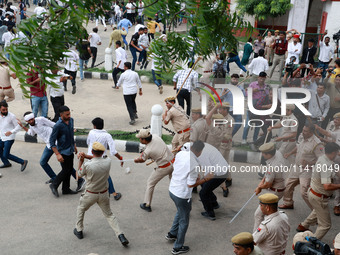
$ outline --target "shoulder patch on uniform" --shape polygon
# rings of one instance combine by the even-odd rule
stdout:
[[[260,232],[261,230],[261,228],[257,228],[257,232]]]

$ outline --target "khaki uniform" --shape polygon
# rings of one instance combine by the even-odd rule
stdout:
[[[297,121],[298,124],[298,121],[294,114],[289,115],[291,116],[286,116],[282,118],[282,121],[285,121],[285,125],[290,127],[282,127],[282,135],[280,136],[287,136],[298,131],[298,126],[292,127]],[[288,140],[283,140],[283,141],[279,150],[282,154],[283,155],[285,155],[287,153],[288,153],[294,149],[296,145],[296,139],[294,138],[292,138]],[[291,156],[287,159],[292,166],[294,163],[294,155],[289,155]]]
[[[13,101],[15,98],[14,89],[11,87],[10,76],[12,73],[9,68],[10,67],[0,64],[0,101],[3,101],[5,98],[6,102],[8,102]]]
[[[266,193],[271,193],[277,195],[280,200],[283,196],[283,193],[285,189],[285,186],[284,173],[278,170],[280,166],[284,165],[285,160],[282,154],[278,151],[276,151],[276,154],[270,159],[266,161],[266,165],[269,166],[276,167],[273,169],[268,169],[264,176],[265,180],[265,182],[272,183],[272,184],[271,188],[266,190]],[[253,229],[254,233],[264,219],[265,215],[264,215],[261,210],[259,205],[256,211],[255,210],[254,219],[255,217],[254,230]]]
[[[340,127],[336,127],[334,123],[334,121],[331,121],[327,128],[327,131],[331,133],[332,135],[330,142],[334,142],[338,144],[340,147]],[[338,189],[339,190],[335,190],[334,195],[335,193],[334,206],[340,206],[340,190]],[[334,183],[339,184],[340,184],[340,172],[339,170],[336,176],[335,175]],[[336,164],[340,164],[340,156],[338,155],[335,159],[334,161]]]
[[[310,162],[315,161],[324,154],[324,149],[323,145],[319,139],[314,135],[306,140],[304,139],[302,133],[299,137],[297,144],[297,151],[295,163],[295,168],[291,169],[289,176],[286,182],[286,188],[283,199],[285,205],[293,205],[293,193],[296,186],[300,183],[300,190],[302,197],[308,206],[312,209],[312,207],[308,199],[308,194],[307,192],[310,185],[311,178],[312,174],[312,167],[314,166],[309,166],[309,169],[303,169],[302,164],[303,160]]]
[[[309,201],[313,208],[313,210],[310,214],[301,225],[307,228],[312,225],[318,224],[315,234],[316,238],[321,239],[323,238],[331,227],[331,219],[330,212],[328,206],[329,201],[333,191],[328,191],[324,189],[323,184],[329,184],[333,182],[332,179],[334,179],[336,174],[332,166],[335,163],[329,159],[326,155],[322,155],[319,159],[315,166],[312,177],[311,182],[311,188],[308,193]],[[314,193],[316,193],[323,196],[325,197],[320,197]],[[327,165],[327,171],[325,170]]]
[[[195,141],[200,140],[203,142],[207,141],[206,140],[208,130],[208,126],[205,119],[201,118],[199,118],[192,124],[191,125],[190,141],[194,142]]]
[[[217,149],[220,150],[221,142],[223,139],[225,132],[226,134],[226,129],[225,125],[219,125],[214,127],[213,124],[211,124],[208,131],[206,142],[207,143],[213,146]]]
[[[150,159],[154,160],[157,165],[157,168],[154,168],[154,170],[149,177],[147,181],[147,185],[145,194],[144,201],[147,205],[151,205],[152,198],[155,186],[159,181],[167,175],[171,178],[171,175],[173,171],[174,156],[167,146],[161,138],[155,135],[153,135],[151,142],[147,144],[144,151],[141,156],[145,160]],[[166,167],[161,167],[167,164],[170,165]]]
[[[224,135],[222,138],[219,150],[220,152],[228,163],[229,163],[229,157],[230,151],[232,147],[232,134],[233,128],[230,123],[234,122],[234,120],[231,115],[228,114],[225,118],[228,121],[226,125],[225,126],[225,130]]]
[[[290,230],[290,226],[289,224],[287,215],[281,212],[277,212],[270,215],[266,215],[257,230],[253,233],[254,241],[259,248],[263,251],[264,255],[279,255],[284,254],[288,239]]]
[[[182,107],[178,105],[177,104],[175,109],[175,107],[171,107],[169,111],[168,109],[167,115],[165,119],[167,121],[171,121],[176,133],[172,140],[172,149],[174,149],[190,141],[190,122],[188,118],[186,116]]]
[[[112,212],[110,207],[110,203],[108,191],[108,182],[109,174],[111,166],[111,158],[94,158],[84,164],[82,170],[78,170],[79,177],[85,176],[86,180],[86,185],[85,192],[81,195],[79,203],[77,210],[77,216],[76,227],[77,231],[83,231],[84,225],[83,227],[84,214],[92,205],[96,203],[98,204],[107,220],[114,231],[117,237],[122,233],[119,226],[118,221],[116,217]]]

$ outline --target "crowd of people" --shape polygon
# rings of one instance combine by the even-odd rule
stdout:
[[[177,72],[173,77],[174,95],[165,99],[166,108],[162,116],[162,124],[167,125],[171,124],[175,132],[170,149],[161,138],[150,133],[149,129],[141,129],[136,136],[145,147],[140,156],[134,159],[134,163],[143,163],[150,159],[157,165],[147,181],[145,195],[140,207],[144,211],[152,213],[151,204],[156,184],[167,175],[170,179],[169,192],[177,210],[173,223],[165,238],[174,242],[172,254],[187,253],[190,248],[184,245],[189,224],[192,192],[198,192],[202,205],[202,217],[214,221],[220,205],[214,192],[220,187],[224,197],[228,197],[229,189],[232,185],[232,173],[224,169],[231,167],[230,152],[234,145],[235,137],[244,123],[242,143],[246,144],[250,128],[255,129],[251,145],[252,150],[261,152],[261,166],[264,170],[260,182],[254,191],[261,203],[254,213],[254,227],[248,230],[253,233],[241,233],[231,238],[235,254],[288,254],[287,244],[291,226],[287,215],[278,210],[294,210],[294,188],[300,184],[300,193],[310,211],[296,228],[298,232],[306,233],[312,225],[318,225],[315,233],[308,232],[308,236],[322,240],[332,226],[331,222],[330,199],[334,196],[333,214],[340,217],[340,103],[340,60],[334,57],[334,50],[326,33],[321,36],[318,42],[319,49],[318,66],[314,64],[317,48],[314,40],[310,40],[304,50],[301,44],[301,34],[294,30],[286,32],[269,31],[264,39],[260,33],[252,46],[252,38],[245,44],[243,56],[240,60],[236,45],[229,53],[220,49],[215,62],[209,67],[213,73],[212,86],[226,82],[240,90],[246,98],[249,93],[254,108],[258,110],[271,109],[274,104],[278,106],[274,114],[260,116],[246,110],[246,116],[233,113],[238,106],[228,88],[217,89],[220,96],[209,100],[206,116],[201,108],[191,108],[194,93],[200,97],[199,73],[193,70],[194,62],[190,61],[184,69]],[[92,120],[93,128],[87,138],[88,153],[78,152],[74,139],[74,121],[64,99],[64,93],[67,89],[67,79],[72,83],[72,94],[76,94],[76,75],[79,64],[80,78],[84,80],[83,71],[91,57],[94,68],[99,47],[102,42],[98,30],[98,20],[102,22],[106,30],[106,17],[96,17],[96,26],[90,34],[79,41],[75,50],[69,49],[65,54],[63,71],[57,66],[52,70],[42,70],[35,66],[41,72],[50,72],[57,75],[52,81],[58,86],[50,86],[49,93],[54,110],[53,120],[47,118],[48,99],[46,89],[37,70],[28,70],[27,83],[31,85],[30,90],[32,111],[24,114],[24,125],[8,109],[8,103],[15,99],[9,78],[17,78],[9,69],[6,59],[0,59],[0,77],[2,81],[0,95],[0,154],[3,164],[0,168],[12,167],[10,160],[21,165],[21,172],[26,169],[28,162],[10,153],[17,132],[22,128],[31,136],[38,135],[46,144],[39,163],[49,178],[47,182],[54,196],[59,197],[58,187],[62,184],[62,195],[72,195],[84,190],[78,205],[74,234],[81,240],[84,236],[84,214],[95,202],[99,205],[120,242],[126,247],[129,243],[110,208],[109,199],[111,193],[116,201],[123,195],[115,190],[110,174],[111,161],[106,154],[107,149],[124,165],[123,157],[116,151],[114,141],[104,128],[104,120],[98,117]],[[156,27],[161,29],[160,23],[150,19],[145,26],[143,1],[130,1],[125,5],[119,2],[114,3],[108,20],[113,28],[108,47],[115,45],[116,65],[112,73],[115,90],[121,87],[132,126],[138,118],[136,100],[136,94],[143,95],[141,80],[135,70],[136,64],[145,70],[150,60],[152,73],[160,94],[164,91],[154,56],[148,56],[148,49],[153,40],[166,40],[166,35],[155,38]],[[286,105],[286,115],[281,113],[281,98],[274,95],[274,88],[268,83],[266,71],[271,67],[268,78],[272,78],[277,66],[282,87],[307,88],[311,94],[311,99],[304,106],[312,115],[306,117],[300,109],[291,104]],[[62,169],[57,175],[48,163],[53,154],[57,157]],[[3,23],[10,33],[13,28],[11,20],[16,17],[6,14],[8,20]],[[242,72],[230,74],[230,65],[234,61]],[[339,234],[335,239],[334,254],[340,254]],[[71,174],[77,182],[77,190],[70,190]],[[126,40],[127,32],[135,25],[130,44]],[[300,93],[289,93],[288,99],[301,99]],[[283,167],[290,169],[288,176],[276,170]],[[40,2],[36,15],[43,15],[42,6]],[[4,33],[5,49],[11,41]],[[131,51],[132,61],[128,61],[127,50]],[[79,160],[78,166],[74,167],[75,154]],[[280,129],[279,135],[273,136],[274,129]],[[222,170],[214,171],[216,166],[223,166]],[[304,236],[299,242],[308,242]],[[23,0],[19,6],[27,4]],[[334,58],[335,68],[331,67]],[[215,103],[220,98],[221,104]]]

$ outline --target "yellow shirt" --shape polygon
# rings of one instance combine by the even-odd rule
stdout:
[[[159,23],[158,23],[154,21],[151,21],[147,23],[147,26],[149,30],[149,33],[154,34],[156,31],[156,24],[159,28],[160,30],[160,26]]]

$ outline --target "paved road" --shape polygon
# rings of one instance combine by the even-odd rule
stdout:
[[[175,212],[175,207],[168,194],[169,181],[166,177],[157,185],[152,206],[153,211],[149,214],[138,207],[143,200],[146,181],[153,168],[144,164],[137,165],[130,163],[131,173],[126,175],[117,162],[112,163],[111,173],[116,189],[123,194],[122,199],[118,201],[112,200],[111,204],[114,212],[118,217],[120,224],[131,244],[128,249],[122,247],[97,206],[93,206],[86,214],[85,221],[84,240],[78,240],[72,233],[75,223],[76,210],[80,195],[61,196],[57,200],[52,194],[48,186],[44,183],[48,178],[39,165],[39,159],[43,150],[43,145],[16,142],[13,147],[12,153],[30,160],[27,168],[22,174],[18,165],[14,163],[13,167],[1,170],[3,176],[0,180],[0,199],[1,203],[0,218],[0,240],[1,254],[5,255],[28,254],[50,254],[54,255],[69,254],[79,255],[93,252],[101,255],[112,254],[118,254],[145,255],[149,254],[168,255],[173,245],[164,239],[164,235],[169,231]],[[193,206],[191,214],[189,229],[186,238],[186,244],[190,246],[191,250],[190,254],[233,254],[230,239],[235,234],[242,231],[251,231],[253,227],[253,214],[258,204],[258,199],[254,198],[247,208],[232,224],[228,223],[242,205],[251,195],[259,180],[256,173],[233,174],[233,184],[228,198],[223,198],[221,190],[217,189],[216,193],[221,206],[216,212],[217,220],[213,222],[202,217],[200,213],[203,209],[197,193],[193,195]],[[309,210],[298,193],[295,193],[296,209],[291,211],[287,211],[292,228],[289,243],[287,247],[288,254],[290,254],[291,241],[298,223],[308,214]],[[332,215],[333,227],[326,236],[324,240],[329,243],[339,230],[339,225],[334,224],[340,219]],[[57,172],[60,168],[54,156],[51,161],[51,165]],[[134,158],[139,154],[127,153],[122,153],[124,158]],[[75,188],[75,184],[72,179],[70,188]],[[234,164],[239,168],[241,164]]]

